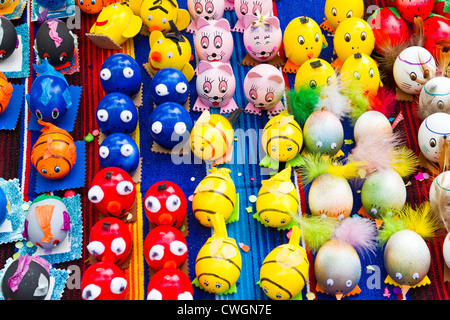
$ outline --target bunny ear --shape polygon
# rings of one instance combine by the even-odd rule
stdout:
[[[251,79],[254,78],[259,78],[264,77],[261,74],[256,71],[254,71],[250,70],[247,75],[247,77]]]
[[[225,71],[227,73],[231,76],[233,75],[233,70],[230,64],[228,63],[222,63],[219,67],[219,69]]]
[[[278,29],[279,27],[280,29],[280,23],[279,19],[275,16],[271,16],[267,18],[266,17],[265,22],[266,22]]]
[[[243,22],[245,30],[246,29],[256,20],[258,20],[258,17],[252,14],[246,14],[244,17]]]
[[[269,78],[269,80],[275,81],[276,82],[280,84],[282,84],[284,81],[283,77],[279,75],[275,74],[273,76],[272,74]]]
[[[231,27],[227,19],[222,18],[218,20],[217,20],[215,24],[216,27],[219,27],[223,29],[228,32],[231,30]],[[197,23],[198,25],[198,22]]]
[[[197,20],[197,29],[199,29],[205,26],[206,26],[210,25],[209,21],[202,17],[199,17]]]
[[[212,69],[214,66],[210,63],[204,60],[200,60],[200,61],[198,65],[198,74],[200,74],[207,70]]]

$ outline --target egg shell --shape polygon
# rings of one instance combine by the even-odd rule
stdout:
[[[442,149],[442,139],[448,138],[450,134],[450,114],[440,112],[429,115],[422,123],[419,128],[418,133],[418,141],[419,147],[422,153],[426,158],[432,162],[437,163],[439,159]]]
[[[450,114],[450,78],[440,76],[429,80],[424,86],[421,91],[419,97],[419,107],[418,114],[421,119],[424,119],[430,115],[434,113],[441,112],[445,113]]]
[[[370,110],[363,113],[358,119],[355,124],[354,129],[354,138],[356,143],[358,143],[359,139],[364,136],[384,134],[390,134],[393,132],[391,124],[385,115],[378,111],[374,110]]]
[[[446,198],[450,200],[450,171],[447,171],[440,173],[433,181],[430,186],[429,193],[429,200],[432,205],[436,200],[436,189],[443,193],[440,195],[443,197],[448,197]]]

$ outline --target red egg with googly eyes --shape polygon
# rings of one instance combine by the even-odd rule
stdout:
[[[163,225],[153,228],[147,235],[144,242],[144,257],[151,268],[156,271],[167,268],[180,268],[182,264],[186,261],[188,253],[187,243],[185,238],[181,232],[177,228],[170,226]]]
[[[100,261],[113,263],[119,266],[127,260],[131,252],[132,243],[130,231],[127,224],[117,218],[111,217],[107,217],[102,219],[101,219],[95,224],[91,230],[87,248],[90,254]]]
[[[123,270],[114,264],[106,262],[97,262],[89,267],[84,273],[81,281],[82,299],[85,300],[124,300],[126,297],[128,289],[128,284]]]
[[[136,196],[136,190],[134,182],[129,174],[122,169],[115,167],[108,167],[101,170],[95,175],[88,193],[88,197],[98,211],[105,216],[110,216],[118,218],[124,217],[132,208],[135,202]]]
[[[159,181],[151,186],[146,193],[144,203],[144,207],[147,218],[154,226],[165,225],[169,225],[179,229],[185,218],[187,213],[187,200],[185,195],[181,188],[175,183],[168,181]]]
[[[154,274],[150,280],[147,289],[147,300],[193,300],[193,287],[189,278],[185,273],[178,269],[162,269]]]

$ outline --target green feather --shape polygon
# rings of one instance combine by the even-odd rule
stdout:
[[[326,173],[330,164],[330,162],[323,159],[322,154],[305,154],[303,157],[303,162],[301,165],[301,170],[303,179],[302,180],[302,184],[306,185],[312,182],[316,178],[320,175]]]
[[[406,225],[405,222],[394,215],[395,216],[386,216],[382,218],[383,222],[381,229],[379,231],[377,239],[378,244],[380,247],[384,246],[391,236],[395,233],[399,231],[404,230],[406,229]]]
[[[307,118],[315,111],[320,100],[322,89],[318,87],[313,89],[308,86],[304,86],[297,89],[298,90],[292,89],[288,90],[286,94],[287,102],[287,109],[290,114],[293,115],[295,120],[303,127],[305,123]]]

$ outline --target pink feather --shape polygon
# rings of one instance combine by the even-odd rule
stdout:
[[[371,219],[359,217],[350,217],[345,219],[336,227],[334,231],[333,238],[345,241],[354,247],[359,253],[368,254],[369,252],[374,253],[376,248],[376,243],[377,231],[375,222]]]

